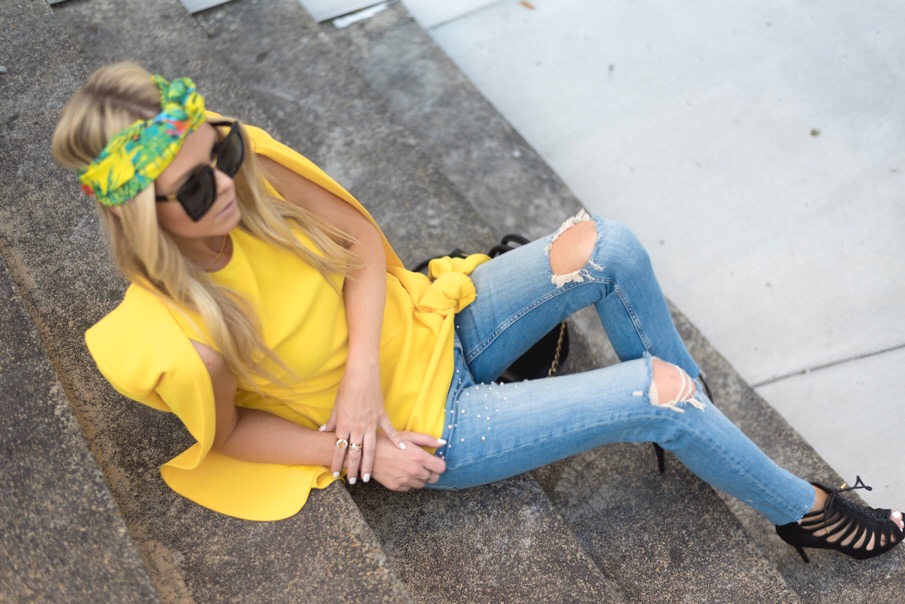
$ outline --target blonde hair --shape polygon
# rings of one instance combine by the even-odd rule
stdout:
[[[153,185],[125,204],[118,206],[118,216],[97,203],[114,260],[127,281],[147,287],[179,308],[195,311],[200,315],[214,344],[234,374],[246,383],[253,383],[252,377],[274,378],[258,364],[266,356],[286,368],[265,345],[257,316],[238,294],[213,282],[205,271],[185,258],[168,233],[158,226]],[[62,165],[75,169],[84,168],[96,158],[109,139],[139,119],[149,119],[161,111],[159,92],[148,71],[133,63],[119,63],[98,69],[64,107],[53,137],[52,148],[55,159]],[[336,274],[347,277],[362,263],[348,248],[355,242],[349,235],[306,210],[267,195],[263,171],[252,153],[247,153],[243,165],[234,178],[241,218],[239,227],[268,243],[293,252],[318,271],[336,288]],[[315,253],[299,242],[291,226],[296,227],[313,242],[320,253]],[[252,148],[243,131],[246,149]]]

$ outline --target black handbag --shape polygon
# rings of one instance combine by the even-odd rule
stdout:
[[[546,334],[533,346],[504,371],[497,381],[510,382],[554,376],[568,355],[569,349],[569,335],[566,321],[562,321],[559,325]],[[492,258],[513,250],[518,246],[528,244],[529,240],[518,234],[508,234],[502,238],[500,244],[495,245],[486,254]],[[413,270],[417,272],[426,272],[430,261],[435,258],[430,258],[418,264]],[[468,257],[463,250],[456,248],[446,256],[454,257]]]

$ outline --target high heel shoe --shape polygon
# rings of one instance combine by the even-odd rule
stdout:
[[[841,493],[861,488],[873,490],[858,477],[854,486],[844,485],[837,489],[828,488],[818,483],[810,483],[828,494],[824,509],[806,514],[800,521],[776,526],[776,531],[780,538],[795,548],[807,564],[809,559],[803,548],[834,549],[856,559],[867,559],[880,555],[899,545],[905,536],[896,523],[890,519],[890,510],[864,507],[840,497]]]
[[[652,443],[657,461],[659,473],[661,474],[665,474],[665,451],[658,443]],[[698,376],[704,388],[705,393],[707,396],[708,400],[713,401],[711,390],[705,379],[703,372],[701,372]]]

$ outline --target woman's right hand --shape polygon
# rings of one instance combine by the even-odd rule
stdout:
[[[445,461],[423,449],[422,447],[437,448],[447,443],[441,439],[422,433],[400,431],[397,435],[405,442],[412,445],[402,450],[382,432],[378,432],[372,477],[388,489],[402,492],[422,488],[427,484],[434,484],[446,468]]]

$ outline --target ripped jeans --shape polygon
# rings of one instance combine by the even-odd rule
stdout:
[[[689,469],[711,485],[747,503],[777,525],[799,520],[814,503],[813,487],[775,464],[707,399],[699,383],[693,399],[668,405],[651,403],[652,356],[674,364],[694,379],[701,373],[678,334],[644,248],[627,228],[615,222],[581,214],[566,223],[563,229],[582,220],[595,220],[598,236],[590,259],[582,270],[563,276],[554,276],[547,254],[558,233],[516,249],[478,267],[472,275],[478,298],[456,317],[455,372],[446,404],[445,445],[435,452],[446,460],[447,470],[431,488],[461,489],[501,480],[604,444],[622,442],[656,442],[679,458]],[[579,309],[594,305],[621,363],[587,372],[509,384],[492,383],[509,365],[562,320]]]

